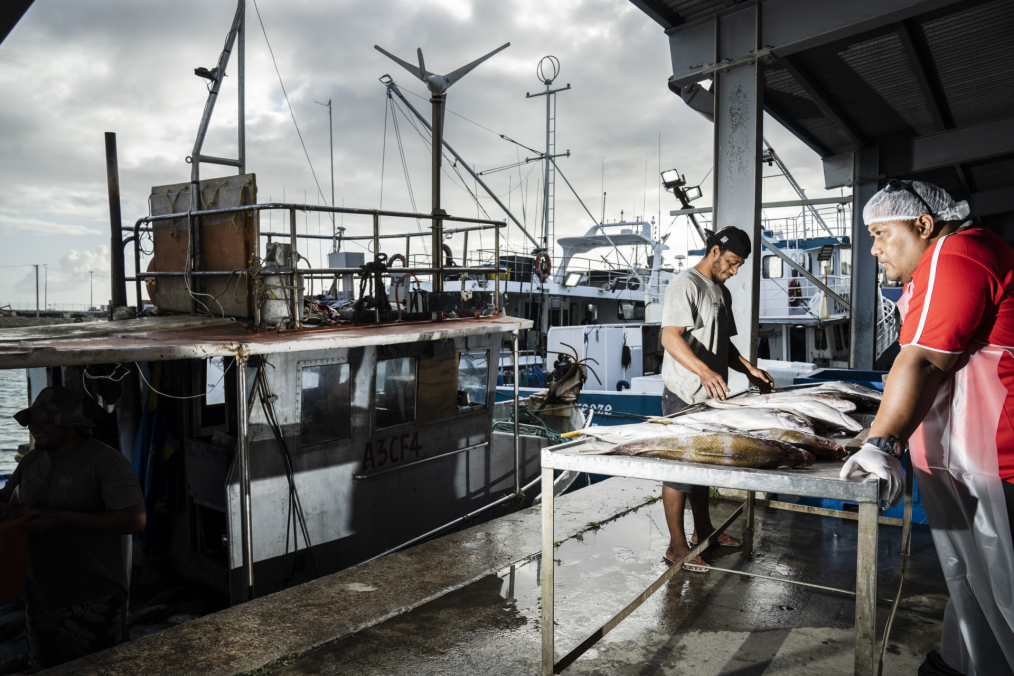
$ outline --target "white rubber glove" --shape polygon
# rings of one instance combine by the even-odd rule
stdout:
[[[868,443],[846,461],[840,473],[840,479],[846,479],[856,472],[864,472],[875,475],[880,479],[881,487],[881,507],[886,509],[888,504],[892,506],[898,506],[903,498],[905,483],[904,471],[899,460],[892,455],[883,451],[874,445]]]

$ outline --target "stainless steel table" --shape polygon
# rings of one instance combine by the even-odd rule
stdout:
[[[809,468],[793,470],[765,470],[707,465],[631,456],[591,455],[587,451],[604,450],[613,444],[596,440],[581,440],[543,449],[541,456],[542,476],[542,562],[553,561],[555,536],[553,488],[554,470],[566,470],[742,490],[747,491],[747,499],[714,533],[696,546],[623,610],[560,660],[555,660],[554,627],[554,565],[542,565],[542,672],[544,676],[560,673],[648,598],[688,561],[710,546],[735,519],[745,513],[746,529],[753,529],[755,505],[858,520],[857,573],[855,590],[832,590],[856,595],[855,675],[874,676],[878,671],[875,657],[877,585],[878,524],[903,526],[902,546],[903,550],[902,582],[907,569],[912,505],[912,473],[909,467],[903,520],[879,516],[879,483],[876,477],[839,479],[840,463],[817,463]],[[756,500],[756,491],[838,500],[859,503],[859,513]],[[884,646],[901,593],[900,583],[885,633]],[[747,574],[739,571],[723,570],[730,573]]]

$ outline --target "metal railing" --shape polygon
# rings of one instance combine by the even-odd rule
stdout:
[[[820,318],[822,314],[820,305],[827,299],[827,316],[847,315],[849,311],[832,298],[828,298],[815,284],[803,277],[785,277],[776,279],[767,278],[761,280],[759,316],[763,319],[801,318],[808,316]],[[847,276],[826,276],[826,284],[830,289],[848,300],[851,290],[851,278]]]
[[[382,275],[395,273],[433,276],[434,291],[442,291],[445,276],[465,273],[486,274],[506,271],[500,265],[500,229],[506,227],[506,221],[451,216],[446,214],[422,214],[381,210],[289,203],[266,203],[142,217],[137,220],[132,228],[121,229],[132,234],[122,244],[134,242],[135,275],[123,281],[134,281],[138,304],[142,303],[142,280],[164,277],[200,277],[245,275],[250,274],[250,270],[214,271],[197,270],[141,272],[141,232],[152,233],[152,223],[185,219],[188,227],[203,217],[218,216],[274,210],[289,211],[289,233],[267,232],[260,235],[266,237],[287,237],[291,247],[289,268],[271,271],[272,275],[291,275],[291,285],[297,288],[299,277],[332,277],[345,274],[357,274],[363,272],[363,268],[298,268],[298,239],[332,239],[332,236],[297,233],[297,211],[331,213],[367,216],[372,217],[372,235],[344,236],[344,227],[339,240],[372,240],[374,260],[369,263],[377,262],[381,239],[404,239],[409,243],[413,237],[427,236],[442,244],[444,235],[455,233],[472,231],[494,229],[494,267],[465,268],[461,267],[446,267],[442,250],[431,254],[431,267],[399,267],[385,273],[378,268],[373,271],[377,287],[382,286]],[[432,232],[426,233],[380,234],[381,218],[423,219],[432,221]],[[299,328],[302,308],[298,307],[298,294],[292,293],[290,297],[290,311],[293,328]],[[492,274],[495,281],[494,298],[494,313],[499,311],[499,275]],[[476,225],[444,230],[443,222],[471,223]],[[259,323],[259,307],[255,307],[255,322]]]
[[[896,310],[896,303],[882,295],[878,286],[878,301],[879,317],[876,329],[875,348],[877,359],[898,340],[900,333],[900,327],[898,321],[898,314]]]

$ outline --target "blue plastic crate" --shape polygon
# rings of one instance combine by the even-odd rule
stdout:
[[[818,383],[828,381],[842,381],[852,383],[880,391],[883,391],[883,383],[882,376],[887,374],[887,371],[858,370],[823,368],[812,372],[805,377],[795,377],[792,384],[801,384]]]

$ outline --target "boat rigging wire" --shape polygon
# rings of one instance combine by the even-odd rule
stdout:
[[[400,159],[402,165],[413,213],[418,213],[414,196],[414,192],[411,184],[410,177],[404,150],[402,138],[400,132],[400,127],[397,118],[397,114],[392,111],[392,121],[395,132],[398,145]],[[423,227],[420,220],[416,219],[417,230],[423,233]],[[428,256],[428,250],[424,240],[423,245],[424,254]],[[391,94],[388,90],[387,97],[389,101],[393,101]]]
[[[254,7],[265,38],[266,43],[284,96],[300,141],[312,173],[315,183],[324,202],[326,204],[326,197],[324,197],[317,178],[297,122],[286,90],[269,40],[266,31],[256,0],[253,0]]]
[[[382,149],[382,163],[381,172],[380,193],[379,208],[383,209],[383,194],[386,159],[386,136],[388,113],[390,106],[390,97],[385,98],[385,110],[384,127]]]

